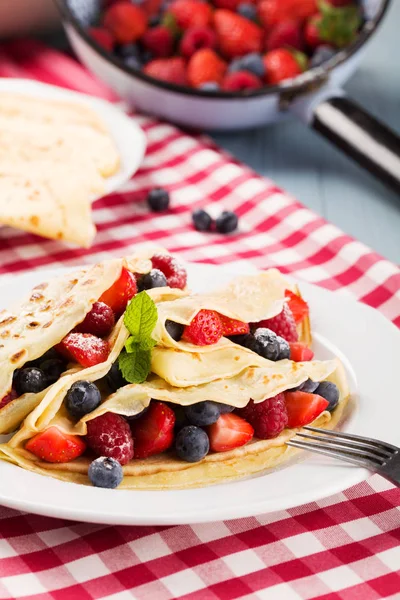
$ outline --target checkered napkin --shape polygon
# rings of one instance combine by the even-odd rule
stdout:
[[[193,600],[231,600],[238,598],[277,600],[373,600],[383,598],[400,599],[400,492],[377,475],[366,482],[320,502],[264,516],[202,525],[171,527],[112,527],[76,523],[0,509],[0,598],[56,599],[60,600],[100,598],[162,600],[181,598]],[[376,308],[400,327],[400,272],[398,268],[299,204],[269,181],[263,179],[219,150],[207,138],[185,134],[176,128],[148,118],[137,117],[148,137],[148,152],[140,172],[122,190],[95,203],[94,216],[99,231],[92,249],[84,251],[7,228],[0,228],[0,273],[14,273],[44,267],[90,262],[123,253],[137,242],[153,240],[187,260],[219,264],[248,262],[260,268],[276,266],[300,278],[332,290],[340,289]],[[112,94],[72,59],[33,42],[6,45],[0,51],[0,76],[28,77],[113,99]],[[240,233],[230,236],[198,233],[191,226],[190,210],[202,206],[218,213],[225,208],[236,210],[240,218]],[[168,187],[172,196],[172,210],[163,216],[149,214],[142,200],[148,190],[158,185]]]

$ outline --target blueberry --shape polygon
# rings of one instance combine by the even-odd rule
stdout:
[[[236,230],[238,226],[238,217],[234,212],[230,211],[223,211],[221,215],[216,219],[216,228],[219,233],[230,233]]]
[[[244,2],[240,4],[239,4],[237,8],[237,12],[242,16],[250,20],[256,21],[257,17],[257,10],[255,5],[248,3]]]
[[[206,432],[201,428],[194,426],[186,426],[181,429],[176,437],[175,446],[176,452],[179,458],[188,462],[197,462],[203,459],[207,454],[209,450],[209,440]]]
[[[185,407],[185,414],[189,422],[193,425],[200,426],[200,427],[210,425],[214,423],[219,419],[220,413],[219,408],[217,403],[210,401],[204,401]]]
[[[257,53],[251,53],[249,54],[234,60],[229,64],[228,72],[247,71],[259,77],[264,77],[266,71],[264,63],[261,55]]]
[[[175,433],[177,433],[184,427],[189,425],[189,422],[186,416],[184,407],[177,405],[173,407],[173,408],[175,415]]]
[[[314,393],[317,388],[318,388],[319,384],[319,382],[314,382],[310,379],[307,379],[305,382],[300,385],[297,389],[303,392],[310,393]]]
[[[40,369],[44,372],[47,379],[48,385],[55,383],[66,369],[65,363],[60,359],[55,358],[51,359],[46,360],[40,364]]]
[[[321,396],[327,400],[329,404],[326,410],[331,412],[335,409],[339,402],[340,393],[338,387],[334,383],[327,381],[322,381],[318,386],[315,391],[315,393]]]
[[[224,414],[233,412],[234,409],[235,411],[235,407],[233,406],[221,403],[216,403],[218,407],[219,411],[220,414]]]
[[[140,280],[139,285],[139,291],[161,287],[167,286],[167,280],[164,274],[158,269],[152,269],[149,273],[145,274]]]
[[[140,52],[138,46],[135,44],[130,43],[122,45],[121,45],[117,47],[116,52],[120,58],[121,57],[124,60],[130,57],[136,58],[139,63],[140,61]]]
[[[25,393],[37,393],[45,389],[48,385],[47,379],[45,373],[41,369],[34,367],[27,367],[19,370],[15,377],[14,384],[16,388],[17,393],[21,395]]]
[[[124,59],[124,65],[129,68],[139,70],[141,69],[141,64],[140,60],[133,56],[131,56]]]
[[[149,19],[149,25],[150,27],[154,27],[160,25],[161,23],[161,19],[160,15],[151,15]]]
[[[278,336],[272,331],[266,328],[257,328],[251,336],[250,334],[246,342],[246,346],[254,352],[267,359],[272,361],[276,361],[279,359],[280,347]]]
[[[239,334],[241,335],[228,336],[229,339],[233,342],[241,346],[248,347],[249,342],[251,344],[252,334]]]
[[[181,341],[180,340],[183,334],[184,329],[184,325],[178,323],[171,320],[166,320],[165,325],[166,330],[173,340],[177,341]]]
[[[316,67],[331,59],[336,53],[335,49],[334,49],[327,45],[320,45],[316,50],[311,59],[310,66],[312,67]]]
[[[289,344],[285,339],[280,336],[277,336],[278,341],[279,345],[279,356],[278,360],[289,359],[290,357],[290,348]]]
[[[116,391],[120,388],[128,384],[128,383],[124,378],[120,370],[118,364],[117,360],[111,367],[111,368],[107,375],[107,382],[112,391]]]
[[[80,380],[72,384],[66,395],[65,402],[66,409],[71,416],[78,419],[91,412],[99,406],[101,402],[101,395],[99,390],[96,385],[88,381]]]
[[[206,211],[202,209],[197,209],[192,212],[192,218],[195,229],[199,231],[210,231],[212,224],[212,219],[210,215]]]
[[[88,471],[88,476],[92,484],[96,487],[107,488],[112,489],[118,487],[123,478],[123,471],[119,462],[111,457],[103,457],[96,458],[90,465]]]
[[[209,81],[202,84],[202,85],[198,88],[204,91],[216,91],[220,90],[220,86],[217,82],[213,81]]]
[[[155,188],[148,193],[147,200],[148,204],[151,210],[157,212],[161,212],[168,209],[170,201],[169,192],[162,188]]]

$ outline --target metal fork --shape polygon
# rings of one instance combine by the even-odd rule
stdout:
[[[342,460],[378,473],[396,485],[400,488],[400,448],[388,443],[371,438],[341,432],[306,426],[292,439],[285,443],[290,446],[307,450]],[[302,432],[305,430],[316,433],[321,435],[314,435]],[[298,440],[298,437],[313,441]]]

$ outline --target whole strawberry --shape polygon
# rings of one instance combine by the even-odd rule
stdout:
[[[113,5],[105,11],[103,23],[105,28],[110,32],[112,36],[118,43],[125,44],[136,41],[143,35],[146,30],[147,24],[147,16],[141,8],[128,1],[123,1]]]
[[[226,63],[210,48],[203,48],[194,53],[188,64],[187,71],[188,82],[194,87],[199,87],[203,84],[209,82],[215,82],[220,83],[222,80],[226,71],[227,67]]]
[[[199,311],[189,325],[185,326],[182,337],[182,339],[195,345],[202,346],[216,344],[223,335],[223,330],[220,318],[217,312],[204,309]]]
[[[260,403],[255,404],[252,399],[247,406],[237,411],[240,416],[253,426],[256,437],[262,439],[268,439],[276,437],[280,434],[287,425],[288,421],[288,416],[285,403],[285,399],[283,394],[279,394],[274,397],[267,399]]]
[[[229,58],[233,58],[255,52],[260,52],[262,48],[262,43],[263,33],[260,27],[251,21],[243,17],[228,10],[223,9],[215,10],[214,19],[214,25],[217,35],[220,49],[223,55]]]
[[[143,72],[151,77],[179,85],[186,85],[187,80],[186,75],[186,66],[183,58],[179,57],[173,57],[171,58],[161,58],[150,61],[144,68]]]
[[[311,49],[315,49],[320,45],[324,44],[324,40],[321,38],[320,29],[322,15],[318,14],[307,20],[304,29],[304,37],[306,45]]]
[[[298,342],[298,334],[295,320],[287,304],[284,304],[283,309],[280,314],[270,319],[264,320],[257,324],[257,328],[261,327],[270,329],[283,338],[288,342]]]
[[[133,458],[134,452],[133,440],[128,422],[122,416],[112,413],[106,413],[87,422],[87,430],[86,441],[88,445],[97,455],[110,457],[115,459],[122,465],[126,464]]]
[[[277,84],[286,79],[292,78],[302,73],[303,70],[294,56],[289,50],[282,48],[268,52],[264,57],[264,62],[267,74],[266,78],[268,83],[271,85]]]
[[[303,20],[313,15],[318,11],[317,0],[261,0],[258,6],[258,16],[262,24],[267,30],[272,27],[284,21],[291,20]]]
[[[168,8],[167,14],[173,15],[178,28],[185,30],[191,27],[195,27],[207,26],[211,22],[212,16],[212,11],[210,5],[199,0],[174,0]]]
[[[302,36],[301,25],[299,21],[295,20],[287,20],[279,23],[272,28],[269,33],[266,40],[266,48],[268,51],[284,47],[289,47],[301,50],[304,48],[304,44]]]

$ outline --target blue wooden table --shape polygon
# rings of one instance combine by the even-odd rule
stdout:
[[[272,179],[306,205],[338,226],[347,233],[362,241],[384,256],[400,264],[400,197],[391,192],[312,131],[299,122],[290,121],[242,133],[219,133],[212,136],[218,143],[260,173]],[[361,67],[345,88],[349,95],[400,133],[400,0],[393,0],[392,7],[377,35],[371,42]]]

